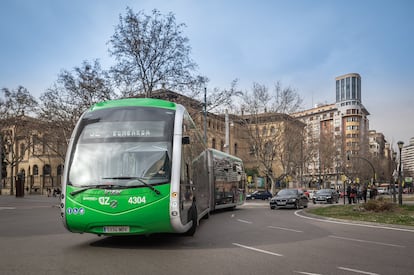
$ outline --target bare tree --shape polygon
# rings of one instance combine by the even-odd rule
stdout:
[[[114,74],[114,78],[118,86],[122,88],[122,96],[131,96],[136,95],[137,91],[144,93],[146,97],[150,97],[153,90],[161,87],[173,90],[198,90],[208,80],[204,77],[192,75],[197,66],[190,57],[190,48],[188,38],[183,35],[183,29],[186,24],[177,24],[175,18],[174,14],[170,13],[166,15],[162,15],[158,10],[153,10],[150,16],[141,11],[135,14],[131,8],[127,8],[126,14],[119,17],[120,21],[116,27],[115,32],[109,42],[112,47],[109,51],[112,56],[115,56],[117,63],[111,70]]]
[[[0,103],[0,118],[3,119],[7,118],[8,119],[24,115],[28,113],[32,114],[37,111],[38,104],[37,100],[33,97],[27,89],[20,85],[17,89],[11,90],[7,88],[2,88],[4,99],[1,105]]]
[[[0,135],[1,141],[0,143],[2,155],[2,162],[9,167],[10,174],[10,191],[12,195],[14,192],[14,176],[19,171],[15,171],[27,152],[31,146],[32,139],[31,138],[32,134],[36,129],[36,123],[31,118],[26,116],[25,113],[34,114],[38,106],[37,100],[32,96],[26,88],[20,86],[14,90],[10,90],[6,88],[1,89],[5,98],[0,106]]]
[[[320,137],[318,149],[319,161],[319,176],[324,183],[327,179],[329,174],[334,174],[336,169],[337,161],[337,149],[335,145],[333,131],[328,130],[322,132]],[[326,188],[330,188],[330,186],[325,186]]]
[[[57,137],[63,140],[68,140],[78,120],[84,111],[85,111],[92,105],[98,102],[111,99],[116,96],[111,87],[110,80],[107,73],[101,69],[100,63],[96,60],[92,63],[84,61],[81,67],[76,67],[71,71],[64,70],[60,74],[57,81],[40,97],[42,103],[40,108],[39,117],[45,124],[46,128],[42,129],[46,133],[52,134],[48,136],[53,140],[49,144],[51,148],[56,148],[54,141]]]
[[[276,84],[272,92],[264,85],[254,83],[252,91],[245,92],[243,96],[242,124],[245,128],[251,146],[250,152],[257,164],[257,168],[261,174],[267,177],[271,184],[272,192],[274,191],[274,182],[283,179],[287,176],[293,176],[298,177],[302,169],[302,160],[303,124],[289,116],[287,112],[293,112],[299,108],[302,100],[296,92],[290,88],[282,89],[280,83]]]

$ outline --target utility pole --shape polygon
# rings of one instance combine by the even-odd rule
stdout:
[[[204,89],[204,102],[203,107],[204,123],[204,140],[206,144],[207,142],[207,113],[206,109],[207,103],[206,93],[207,95],[206,86]]]
[[[228,111],[226,108],[225,115],[225,149],[226,153],[230,154],[229,142],[230,144],[229,124],[229,122]]]
[[[2,164],[3,160],[2,155],[3,157],[2,150],[3,146],[2,139],[3,139],[1,135],[0,136],[0,189],[1,191],[3,184],[2,183]],[[0,191],[0,194],[2,192]]]

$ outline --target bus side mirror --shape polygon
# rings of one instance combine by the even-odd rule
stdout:
[[[189,136],[186,136],[182,137],[182,144],[190,144],[190,137]]]

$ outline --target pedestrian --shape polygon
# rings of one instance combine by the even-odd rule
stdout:
[[[367,186],[364,184],[362,188],[362,197],[365,203],[366,203],[367,199]]]
[[[376,199],[377,195],[378,195],[378,191],[375,185],[373,185],[371,189],[372,197],[372,199]]]
[[[349,184],[346,191],[346,195],[348,198],[348,203],[351,204],[352,204],[352,200],[351,193],[352,189],[350,185]]]
[[[351,189],[351,194],[352,202],[355,203],[356,203],[357,195],[357,189],[355,185],[353,185]]]

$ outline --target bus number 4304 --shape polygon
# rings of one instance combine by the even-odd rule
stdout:
[[[139,204],[146,203],[146,199],[145,195],[144,197],[136,196],[132,196],[134,197],[130,197],[128,200],[128,203],[131,204]]]

